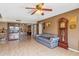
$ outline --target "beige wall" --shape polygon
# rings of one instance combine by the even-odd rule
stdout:
[[[46,33],[58,34],[58,20],[63,17],[69,20],[67,21],[70,21],[70,19],[76,19],[77,21],[77,28],[73,30],[72,31],[69,27],[69,22],[68,25],[68,42],[69,48],[70,48],[74,49],[79,50],[79,9],[78,9],[65,13],[52,17],[44,20],[45,21],[39,21],[42,22],[48,22],[48,21],[52,23],[49,27],[45,27],[47,28],[42,31]]]
[[[3,29],[7,29],[7,23],[5,22],[0,22],[0,29],[5,28]]]

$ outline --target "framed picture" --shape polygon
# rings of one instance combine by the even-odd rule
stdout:
[[[73,24],[70,24],[70,29],[76,29],[77,25],[75,23],[71,23]]]
[[[69,22],[69,25],[70,29],[76,29],[77,25],[77,17],[75,16],[71,18]]]

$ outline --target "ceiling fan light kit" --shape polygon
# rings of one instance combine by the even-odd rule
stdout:
[[[31,16],[32,15],[36,13],[41,13],[39,14],[44,15],[44,12],[42,11],[52,11],[52,9],[46,8],[44,8],[44,3],[39,3],[41,4],[38,4],[34,7],[36,8],[27,7],[24,9],[36,9],[32,12]]]

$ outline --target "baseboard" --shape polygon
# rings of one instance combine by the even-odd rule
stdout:
[[[77,52],[79,53],[79,51],[71,48],[67,48],[72,51]]]

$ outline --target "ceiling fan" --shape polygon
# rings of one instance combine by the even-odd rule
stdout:
[[[44,3],[40,3],[36,5],[35,8],[31,7],[25,7],[25,9],[33,9],[34,11],[30,14],[32,15],[36,13],[38,11],[40,11],[40,14],[43,15],[44,15],[44,12],[42,11],[52,11],[52,9],[46,8],[44,8]]]

